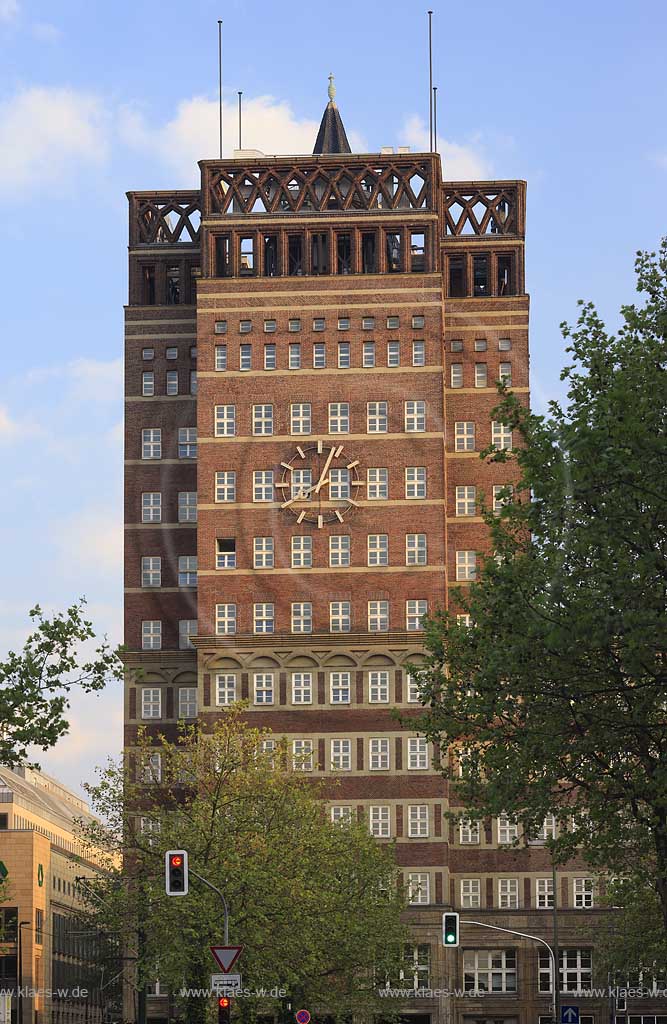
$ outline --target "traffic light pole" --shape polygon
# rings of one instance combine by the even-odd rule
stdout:
[[[556,957],[553,948],[543,939],[537,936],[515,930],[493,925],[483,922],[461,919],[461,923],[466,924],[470,924],[497,931],[511,934],[523,937],[540,943],[548,949],[550,955],[552,967],[552,980],[553,988],[552,1009],[554,1024],[560,1024],[557,1019],[558,997],[558,993],[560,981],[560,977],[556,962]]]
[[[189,867],[189,873],[195,877],[212,890],[220,897],[222,903],[224,915],[224,943],[227,947],[229,943],[229,921],[228,906],[225,898],[223,894],[218,888],[205,878]]]

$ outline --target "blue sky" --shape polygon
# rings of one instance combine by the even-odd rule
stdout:
[[[427,7],[388,0],[381,8],[345,1],[287,8],[264,0],[117,1],[108,5],[81,0],[0,0],[0,202],[3,231],[3,370],[0,382],[0,455],[5,492],[2,538],[6,583],[0,595],[0,650],[21,643],[32,603],[60,609],[84,593],[98,628],[121,640],[122,307],[126,299],[127,190],[194,186],[197,159],[217,156],[217,18],[223,18],[227,151],[235,144],[236,90],[244,91],[244,145],[270,152],[310,151],[324,106],[329,71],[336,73],[337,101],[354,147],[374,151],[387,144],[423,148],[428,111]],[[438,86],[438,119],[445,178],[525,178],[528,182],[527,280],[532,309],[532,388],[535,408],[562,394],[559,372],[565,358],[558,323],[575,317],[577,297],[592,298],[611,324],[621,303],[632,299],[634,250],[655,247],[666,226],[662,207],[667,181],[666,4],[653,0],[515,1],[512,5],[480,0],[466,8],[433,0],[434,81]],[[93,767],[121,746],[121,687],[112,687],[104,695],[74,701],[72,735],[42,760],[45,768],[73,785],[92,775]]]

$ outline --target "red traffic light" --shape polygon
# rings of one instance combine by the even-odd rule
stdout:
[[[183,859],[181,855],[172,855],[170,858],[170,865],[174,867],[180,867],[183,863]]]
[[[230,998],[226,996],[220,996],[218,1002],[219,1006],[224,1009],[228,1008],[231,1004]]]
[[[165,852],[165,884],[167,896],[185,896],[188,892],[188,855],[186,850],[170,850]]]

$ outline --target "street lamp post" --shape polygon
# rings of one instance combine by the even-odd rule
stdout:
[[[22,931],[22,927],[31,927],[32,921],[21,921],[18,925],[17,948],[17,979],[18,983],[17,1006],[17,1024],[23,1024],[22,1016],[23,1012],[23,998],[22,994],[23,978]]]

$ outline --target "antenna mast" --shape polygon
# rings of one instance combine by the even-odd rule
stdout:
[[[222,159],[223,155],[223,105],[222,82],[222,21],[218,19],[218,50],[219,106],[219,158]]]

